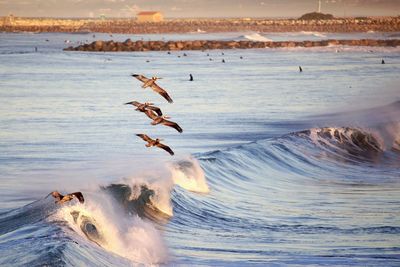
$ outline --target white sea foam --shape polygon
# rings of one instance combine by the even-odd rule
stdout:
[[[272,41],[272,40],[264,36],[259,34],[260,33],[253,33],[249,34],[242,36],[246,39],[253,41],[260,41],[265,42]]]
[[[319,32],[307,31],[301,31],[300,33],[304,35],[309,35],[317,37],[325,38],[327,36],[324,34]]]
[[[85,204],[67,205],[61,208],[56,215],[57,219],[65,220],[74,231],[86,239],[85,234],[80,228],[81,218],[75,222],[70,212],[79,212],[80,216],[87,216],[95,226],[97,230],[102,237],[102,241],[98,242],[101,247],[134,262],[148,265],[166,262],[168,259],[168,252],[163,239],[160,233],[151,222],[145,221],[137,216],[127,216],[112,199],[104,194],[99,193],[86,198]]]
[[[191,157],[189,158],[170,165],[171,175],[172,173],[172,178],[175,184],[180,186],[185,189],[190,191],[202,193],[209,193],[209,188],[207,184],[204,172],[196,159]]]

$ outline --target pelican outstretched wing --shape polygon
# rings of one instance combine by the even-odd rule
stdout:
[[[174,153],[170,147],[166,145],[159,143],[158,142],[157,147],[158,147],[168,152],[171,156],[175,154]]]
[[[153,120],[159,117],[157,115],[154,111],[150,110],[146,110],[144,113],[151,119]]]
[[[52,191],[54,192],[50,192],[45,198],[49,197],[50,195],[55,198],[56,198],[57,202],[58,201],[64,196],[62,195],[57,191]]]
[[[154,91],[158,93],[166,99],[169,103],[173,103],[173,101],[166,91],[163,89],[158,85],[154,82],[151,86]]]
[[[171,127],[175,129],[180,133],[184,132],[183,131],[182,129],[177,123],[167,120],[164,119],[162,123],[163,125]]]
[[[149,109],[157,113],[158,116],[162,116],[163,115],[161,109],[157,107],[153,106],[150,106],[150,105],[145,108],[148,109]]]
[[[142,75],[136,74],[132,74],[131,76],[135,77],[135,78],[144,83],[145,83],[150,80],[151,79],[149,79]]]
[[[152,141],[152,139],[148,136],[145,134],[135,134],[138,136],[142,139],[147,142]]]
[[[141,103],[137,101],[133,101],[125,103],[125,105],[131,104],[132,105],[138,107],[140,104],[141,106]]]
[[[84,203],[84,198],[82,193],[80,192],[74,192],[69,195],[71,195],[75,197],[79,200],[80,203]]]

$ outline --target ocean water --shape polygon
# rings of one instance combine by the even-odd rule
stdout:
[[[0,34],[0,266],[134,266],[139,264],[170,266],[289,266],[400,266],[400,48],[349,47],[193,51],[181,52],[93,53],[61,51],[63,47],[97,39],[132,40],[204,39],[235,40],[247,39],[298,40],[333,38],[392,38],[392,33],[336,34],[300,32],[296,33],[230,33],[224,34],[192,33],[181,35],[126,35],[41,33]],[[152,125],[146,116],[123,104],[132,100],[153,102],[183,128],[182,134],[169,127]],[[133,73],[163,77],[158,83],[169,92],[175,103],[170,104],[152,91],[140,88],[140,82],[131,77]],[[55,189],[63,193],[82,191],[86,202],[82,205],[75,200],[62,206],[46,195]],[[154,138],[160,138],[175,151],[175,157],[157,148],[146,148],[136,133],[145,133]],[[188,81],[190,72],[195,77],[193,82]]]

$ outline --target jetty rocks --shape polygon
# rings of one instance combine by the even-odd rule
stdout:
[[[317,47],[341,45],[350,46],[370,46],[393,47],[400,46],[400,39],[389,39],[383,40],[371,39],[349,40],[332,40],[310,41],[268,41],[264,42],[256,41],[227,41],[205,40],[183,41],[141,41],[143,40],[133,41],[129,39],[123,42],[107,41],[95,41],[89,44],[85,44],[74,47],[71,46],[63,50],[68,51],[78,51],[101,52],[117,52],[140,51],[168,51],[191,50],[202,50],[225,49],[241,49],[264,48],[281,48],[304,47]]]

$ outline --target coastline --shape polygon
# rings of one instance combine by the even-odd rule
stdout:
[[[75,19],[41,18],[0,17],[0,32],[59,32],[74,33],[89,32],[129,34],[145,34],[203,32],[242,32],[246,31],[265,32],[286,32],[309,31],[338,33],[365,32],[371,31],[380,32],[400,32],[400,17],[373,17],[351,18],[338,18],[327,20],[274,19],[254,19],[250,18],[226,19],[169,19],[162,22],[139,22],[134,19]]]

